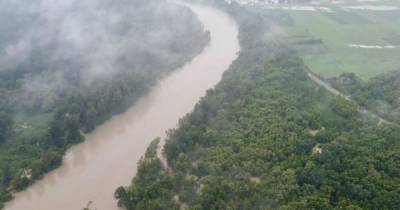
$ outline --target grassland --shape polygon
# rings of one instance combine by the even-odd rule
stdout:
[[[347,5],[353,5],[400,6],[400,1],[383,1],[371,3],[352,3],[340,4],[322,3],[320,6],[331,8],[332,12],[320,11],[310,11],[284,10],[293,18],[293,24],[290,26],[283,26],[287,33],[284,40],[288,42],[292,47],[296,49],[303,58],[308,67],[314,72],[326,77],[336,76],[344,72],[353,72],[363,79],[366,80],[381,73],[397,70],[400,70],[400,10],[386,11],[381,11],[350,9],[343,9]],[[350,47],[351,44],[383,47],[382,49],[374,48],[360,48]]]

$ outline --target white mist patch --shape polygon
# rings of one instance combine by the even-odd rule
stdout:
[[[13,96],[13,102],[24,109],[50,111],[58,101],[62,100],[67,94],[84,93],[89,95],[96,91],[108,88],[118,80],[140,78],[150,84],[173,70],[198,53],[207,42],[208,36],[201,23],[190,9],[161,0],[123,0],[118,3],[112,0],[87,0],[83,1],[73,0],[39,0],[34,2],[28,1],[10,0],[4,1],[0,0],[0,73],[12,74],[12,80],[18,80],[17,90]],[[137,79],[137,84],[132,84],[133,89],[126,92],[139,90],[147,85]]]
[[[241,5],[255,5],[261,3],[257,0],[224,0],[230,4],[233,2],[235,2]]]
[[[379,45],[368,45],[352,44],[348,44],[348,47],[354,48],[369,49],[394,49],[398,47],[391,45],[383,45],[385,46]]]
[[[310,4],[313,5],[321,5],[321,2],[317,1],[311,1]]]
[[[358,0],[358,1],[363,3],[366,2],[379,2],[379,0]]]
[[[335,12],[330,8],[329,7],[313,6],[268,6],[265,8],[269,9],[280,10],[300,11],[315,12],[326,12],[331,13]]]
[[[291,4],[287,2],[285,2],[281,0],[225,0],[229,5],[230,3],[235,2],[243,6],[259,6],[266,9],[275,10],[287,10],[298,11],[319,12],[327,12],[331,13],[335,12],[330,8],[325,6],[318,6],[322,3],[318,1],[311,1],[307,3],[309,4]]]
[[[334,4],[344,4],[345,2],[341,0],[332,0],[331,3]]]
[[[22,61],[26,59],[27,57],[28,52],[30,52],[31,48],[30,44],[25,40],[21,40],[13,45],[9,45],[5,47],[5,51],[4,55],[0,56],[0,70],[8,68],[14,64]]]
[[[362,5],[358,6],[358,5],[356,6],[342,6],[343,9],[348,10],[360,10],[377,11],[393,11],[400,10],[400,7],[395,6],[379,5]]]
[[[327,7],[313,6],[290,6],[286,7],[282,7],[282,9],[287,10],[304,11],[313,11],[328,12],[332,13],[333,11],[332,9]]]

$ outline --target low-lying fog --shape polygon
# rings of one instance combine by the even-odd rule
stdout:
[[[189,52],[192,47],[191,40],[198,40],[203,33],[200,23],[188,9],[172,4],[157,0],[146,0],[146,4],[139,0],[123,0],[119,1],[105,0],[44,0],[32,1],[0,0],[0,75],[8,75],[17,81],[15,86],[20,86],[19,102],[33,95],[44,101],[44,95],[57,97],[69,86],[88,85],[97,80],[109,79],[120,72],[129,70],[137,73],[150,75],[162,73],[167,67],[176,65],[186,57],[191,56]],[[0,86],[7,85],[5,81],[0,81]]]

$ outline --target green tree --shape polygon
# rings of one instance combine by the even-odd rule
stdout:
[[[117,189],[115,192],[114,196],[118,201],[118,206],[120,207],[124,207],[128,210],[133,210],[133,199],[131,198],[131,194],[125,188],[121,186],[122,187],[117,188]]]
[[[0,111],[0,143],[3,142],[12,134],[13,122],[12,116],[10,114],[3,111]]]

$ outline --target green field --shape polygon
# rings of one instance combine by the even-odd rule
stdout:
[[[50,122],[52,115],[50,114],[26,114],[20,113],[15,117],[14,130],[14,141],[9,141],[1,145],[0,150],[0,164],[7,162],[17,161],[16,154],[20,154],[21,152],[26,153],[26,158],[29,159],[29,153],[32,152],[32,147],[28,152],[28,148],[24,145],[33,143],[37,138],[41,138],[45,135],[48,128],[48,123]],[[34,147],[33,151],[35,151]],[[18,152],[15,151],[18,150]]]
[[[337,76],[343,72],[354,72],[360,77],[365,80],[384,72],[400,70],[400,10],[390,11],[350,10],[346,10],[339,6],[333,4],[325,3],[319,6],[329,7],[334,12],[312,11],[302,11],[286,10],[284,11],[292,17],[294,23],[290,26],[284,26],[286,33],[284,40],[297,50],[311,70],[325,77]],[[376,46],[389,46],[394,48],[374,49],[358,48],[350,47],[349,44]],[[366,5],[387,6],[399,6],[400,2],[392,1],[380,1],[384,3],[369,3]],[[356,5],[354,2],[348,5]],[[357,5],[364,5],[360,3]]]
[[[37,134],[47,130],[49,126],[48,125],[50,122],[52,118],[52,114],[46,114],[42,113],[34,114],[18,113],[15,118],[14,121],[14,127],[15,133],[18,137],[23,139],[28,138],[33,135],[39,135]]]

